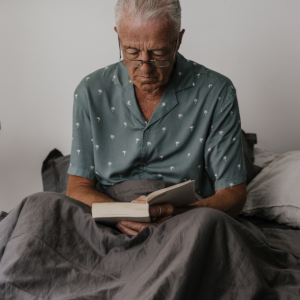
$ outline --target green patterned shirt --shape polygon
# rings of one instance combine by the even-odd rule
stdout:
[[[174,73],[166,89],[149,122],[147,122],[137,103],[133,86],[126,67],[120,62],[98,70],[85,77],[78,85],[74,94],[73,117],[73,134],[70,166],[67,173],[97,181],[102,191],[112,185],[127,180],[133,180],[147,178],[177,183],[190,179],[195,180],[196,191],[204,198],[214,195],[217,190],[237,185],[246,181],[246,171],[241,138],[241,122],[236,91],[230,79],[195,62],[185,59],[181,54],[177,52],[177,61]]]

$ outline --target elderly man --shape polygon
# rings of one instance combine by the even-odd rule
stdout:
[[[183,57],[178,51],[182,42],[185,30],[181,30],[181,9],[179,0],[119,0],[116,6],[116,28],[120,49],[120,62],[98,70],[83,78],[74,93],[72,150],[67,195],[90,205],[97,202],[111,202],[115,201],[102,193],[106,188],[125,180],[148,178],[178,183],[188,179],[195,180],[196,190],[204,199],[190,206],[176,209],[170,204],[150,207],[150,213],[154,223],[142,223],[126,221],[118,222],[117,227],[125,234],[136,235],[147,226],[159,224],[173,216],[194,208],[209,207],[222,211],[235,218],[241,211],[246,201],[246,171],[241,140],[241,123],[236,91],[232,83],[228,78],[197,63]],[[145,195],[133,201],[137,202],[144,201]],[[96,183],[100,184],[102,190],[96,189]]]

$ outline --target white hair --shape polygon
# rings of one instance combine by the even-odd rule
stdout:
[[[154,20],[166,20],[172,28],[174,33],[174,36],[178,36],[181,28],[181,6],[179,0],[118,0],[115,9],[115,14],[116,24],[119,28],[119,22],[121,18],[122,14],[126,12],[126,15],[143,20],[151,21]]]

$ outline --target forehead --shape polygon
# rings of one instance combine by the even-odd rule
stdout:
[[[128,47],[142,48],[144,47],[156,49],[157,48],[168,47],[173,43],[172,36],[172,31],[170,27],[167,22],[158,20],[156,21],[146,21],[135,19],[122,17],[120,21],[118,31],[119,36],[122,42],[123,46]]]

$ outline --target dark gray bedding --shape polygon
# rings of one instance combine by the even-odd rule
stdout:
[[[90,207],[65,195],[53,192],[41,192],[26,197],[0,224],[0,299],[120,299],[125,300],[146,299],[231,299],[300,299],[300,231],[272,226],[265,226],[256,219],[251,222],[245,217],[232,218],[222,212],[209,208],[198,208],[168,219],[162,224],[146,228],[136,236],[128,236],[115,229],[96,224],[92,218]],[[134,192],[134,198],[130,198],[130,188],[125,192],[130,182],[110,187],[107,192],[119,197],[119,201],[127,199],[135,199],[136,195],[143,195],[149,186],[149,181],[141,181]],[[151,182],[153,190],[156,185]]]

